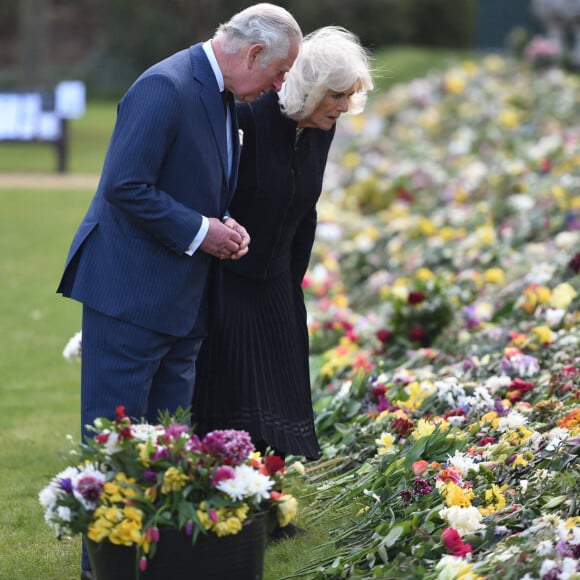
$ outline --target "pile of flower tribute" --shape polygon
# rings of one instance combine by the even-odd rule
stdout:
[[[201,534],[214,534],[220,537],[237,534],[256,513],[272,510],[280,526],[286,526],[296,513],[296,499],[280,491],[283,477],[288,471],[282,458],[272,455],[264,457],[254,452],[254,446],[247,431],[218,430],[208,433],[201,440],[185,423],[171,422],[171,418],[158,425],[132,423],[120,405],[115,420],[97,419],[94,427],[95,435],[77,448],[74,464],[57,474],[39,494],[39,500],[45,511],[45,520],[59,538],[81,533],[97,544],[106,541],[116,545],[136,548],[136,565],[145,572],[150,557],[154,557],[159,540],[166,529],[179,529],[189,536],[193,545]]]
[[[477,578],[580,579],[580,245],[580,79],[555,69],[536,72],[493,55],[478,63],[456,65],[378,96],[364,118],[342,119],[326,178],[315,251],[304,286],[308,301],[317,428],[325,456],[306,472],[317,493],[307,512],[312,519],[330,510],[338,524],[329,532],[337,555],[311,563],[299,572],[310,578]]]

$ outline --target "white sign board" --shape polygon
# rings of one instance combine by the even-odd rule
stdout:
[[[55,87],[55,112],[60,118],[69,119],[76,119],[81,117],[85,114],[86,106],[86,91],[84,83],[80,81],[62,81]]]
[[[42,95],[35,93],[6,93],[0,95],[0,140],[58,140],[60,131],[60,122],[55,113],[43,111],[42,106]]]

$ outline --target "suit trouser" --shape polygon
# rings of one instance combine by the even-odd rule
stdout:
[[[117,406],[124,405],[126,415],[138,421],[144,420],[150,423],[157,423],[160,410],[174,413],[179,408],[185,409],[191,406],[195,381],[195,364],[203,338],[199,334],[183,337],[177,337],[150,330],[103,314],[83,305],[81,381],[81,429],[83,438],[92,434],[87,425],[93,425],[95,419],[101,417],[114,419]],[[88,558],[83,545],[82,569],[90,569]]]

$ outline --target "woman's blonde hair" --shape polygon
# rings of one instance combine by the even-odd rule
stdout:
[[[356,114],[363,110],[367,99],[367,92],[373,88],[369,53],[361,45],[357,36],[342,27],[334,26],[327,26],[314,31],[305,37],[294,65],[287,74],[280,96],[280,101],[284,114],[296,120],[302,120],[313,112],[329,90],[340,92],[346,91],[354,85],[356,91],[349,99],[349,112]]]

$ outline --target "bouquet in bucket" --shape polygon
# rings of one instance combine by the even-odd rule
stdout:
[[[158,425],[131,422],[122,406],[116,408],[116,420],[96,419],[94,426],[94,436],[81,445],[77,453],[78,461],[57,474],[39,494],[39,500],[45,511],[45,520],[59,538],[81,533],[97,544],[106,541],[116,545],[136,547],[141,572],[147,568],[148,559],[154,557],[159,538],[164,528],[180,529],[195,543],[200,534],[215,534],[219,537],[239,533],[246,520],[250,521],[255,513],[271,510],[280,526],[288,525],[296,513],[297,501],[290,495],[282,493],[282,479],[288,471],[282,458],[272,455],[261,456],[255,449],[248,432],[236,430],[218,430],[210,432],[200,439],[188,425],[167,418]]]

